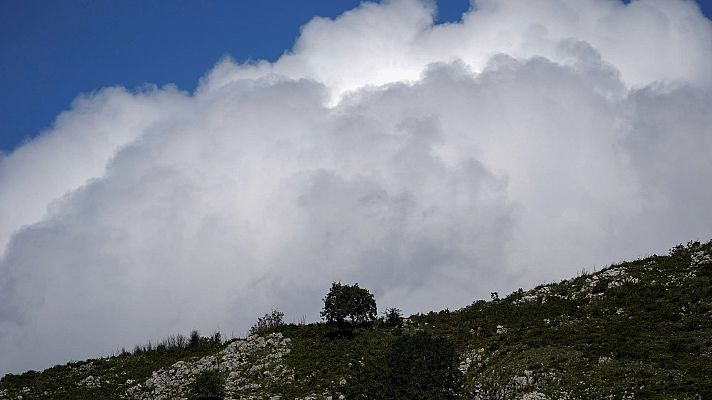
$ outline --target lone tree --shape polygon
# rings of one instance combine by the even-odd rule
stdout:
[[[320,315],[329,323],[341,326],[353,326],[371,323],[376,317],[377,309],[375,300],[373,296],[367,289],[358,287],[358,284],[350,285],[344,285],[334,282],[328,294],[324,299],[324,308]]]

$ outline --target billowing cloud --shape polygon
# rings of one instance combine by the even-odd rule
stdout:
[[[291,320],[317,318],[322,298],[331,281],[358,282],[375,292],[380,306],[397,306],[411,312],[460,307],[493,291],[504,292],[570,276],[578,270],[655,252],[691,239],[708,239],[712,222],[712,32],[712,25],[690,0],[640,0],[625,6],[617,1],[478,0],[459,23],[435,25],[433,4],[414,0],[393,0],[377,4],[367,3],[333,20],[316,18],[304,27],[292,50],[273,63],[238,64],[225,59],[208,72],[192,95],[170,87],[129,91],[112,87],[78,99],[46,132],[0,160],[0,372],[17,371],[90,356],[194,328],[243,334],[260,314],[279,306]]]

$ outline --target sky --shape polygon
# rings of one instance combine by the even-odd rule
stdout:
[[[712,25],[696,2],[681,0],[580,0],[479,0],[473,3],[393,0],[379,2],[122,2],[120,9],[103,2],[81,2],[54,9],[41,2],[1,3],[2,86],[0,180],[0,375],[97,356],[193,329],[243,336],[260,315],[279,307],[289,321],[316,320],[331,281],[356,282],[373,292],[381,310],[395,306],[409,313],[465,306],[475,300],[574,276],[580,271],[658,253],[690,240],[709,240],[712,234]]]
[[[73,0],[56,3],[34,0],[0,2],[0,54],[4,54],[0,65],[0,150],[7,152],[49,127],[58,113],[69,108],[73,99],[80,93],[91,92],[106,86],[117,85],[133,88],[148,84],[164,85],[171,83],[186,91],[194,90],[200,77],[222,57],[228,55],[241,62],[253,59],[275,60],[293,44],[301,26],[315,16],[333,17],[358,5],[360,0],[325,1],[321,0],[286,1],[280,0],[248,1],[147,1],[132,0],[116,2]],[[440,2],[438,21],[457,20],[469,7],[468,0],[447,0]]]

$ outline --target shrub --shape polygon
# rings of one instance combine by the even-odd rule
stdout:
[[[198,330],[192,330],[190,334],[189,342],[188,347],[192,349],[196,349],[200,347],[201,341],[201,337]]]
[[[353,285],[343,285],[340,283],[333,283],[330,291],[324,299],[324,308],[320,315],[329,323],[341,326],[351,326],[364,324],[372,322],[375,318],[377,309],[375,300],[372,294],[366,289],[359,287],[357,283]]]
[[[225,395],[224,385],[225,383],[225,379],[217,370],[208,370],[200,373],[190,387],[191,399],[196,400],[223,400]]]
[[[387,361],[390,372],[390,384],[394,392],[391,398],[412,400],[421,399],[455,399],[463,378],[458,368],[459,359],[454,347],[446,338],[433,336],[420,330],[412,335],[405,335],[396,339],[390,352]]]
[[[257,323],[250,328],[250,335],[252,335],[266,332],[275,328],[279,326],[283,325],[283,321],[284,313],[280,312],[278,309],[274,309],[270,314],[266,314],[262,317],[258,318]]]
[[[188,346],[188,340],[185,336],[181,334],[176,335],[172,335],[168,337],[164,340],[164,344],[166,345],[168,349],[182,349]]]
[[[414,334],[398,336],[385,356],[372,359],[365,365],[357,368],[354,378],[346,389],[347,399],[366,399],[421,400],[447,400],[457,398],[462,381],[462,375],[457,367],[459,360],[454,347],[446,338],[434,336],[419,330]]]
[[[384,315],[384,325],[388,327],[397,327],[401,326],[403,320],[401,310],[397,308],[388,308]]]

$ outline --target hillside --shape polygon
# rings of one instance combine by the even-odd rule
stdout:
[[[338,334],[327,324],[284,325],[258,336],[222,342],[219,337],[197,338],[189,343],[176,343],[175,338],[156,347],[146,346],[112,357],[71,363],[36,372],[4,376],[0,382],[0,399],[164,399],[189,397],[189,387],[202,370],[215,370],[225,382],[226,399],[330,399],[356,397],[368,368],[383,369],[383,355],[398,338],[422,330],[447,339],[457,351],[462,382],[461,399],[712,399],[712,242],[674,247],[667,256],[656,256],[615,265],[598,272],[528,290],[520,290],[500,299],[494,293],[492,301],[477,301],[461,310],[414,315],[403,321],[402,327],[386,327],[383,323]]]

